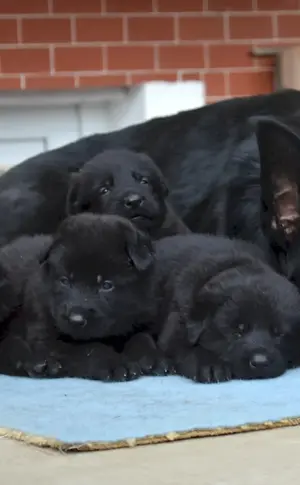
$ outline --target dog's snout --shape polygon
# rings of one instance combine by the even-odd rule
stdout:
[[[82,326],[85,326],[87,322],[86,319],[81,313],[71,312],[68,316],[68,321],[69,319],[70,323],[75,324]]]
[[[138,194],[133,193],[128,195],[124,198],[124,204],[126,208],[131,209],[135,209],[141,206],[144,201],[144,197]]]
[[[92,308],[84,308],[76,306],[65,307],[65,318],[68,320],[70,324],[79,326],[84,327],[87,325],[89,318],[93,317],[96,311]]]
[[[269,361],[268,356],[262,353],[256,353],[251,357],[250,362],[250,366],[255,369],[258,369],[266,367],[269,365]]]

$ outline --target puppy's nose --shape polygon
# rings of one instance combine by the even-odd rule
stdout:
[[[87,321],[85,317],[80,313],[75,312],[71,312],[68,317],[69,322],[75,325],[79,325],[83,327],[87,324]]]
[[[269,359],[268,358],[265,354],[261,353],[257,353],[253,355],[250,360],[250,365],[252,368],[256,368],[256,369],[264,367],[267,367],[269,363]]]
[[[129,209],[133,209],[137,208],[141,206],[144,200],[144,197],[140,195],[132,193],[132,194],[127,195],[124,199],[124,203],[125,207]]]

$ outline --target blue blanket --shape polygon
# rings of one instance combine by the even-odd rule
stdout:
[[[0,376],[1,397],[0,402],[0,434],[19,438],[28,434],[33,438],[32,442],[45,446],[58,442],[65,445],[66,449],[73,444],[79,445],[94,442],[104,443],[103,447],[108,448],[115,443],[125,440],[129,443],[146,437],[168,435],[170,440],[183,432],[207,430],[219,430],[246,425],[274,422],[300,416],[300,369],[290,371],[276,379],[257,381],[238,381],[216,384],[196,384],[181,377],[147,377],[128,383],[105,383],[76,379],[38,380]],[[34,441],[34,435],[40,439]],[[297,420],[290,423],[298,424]]]

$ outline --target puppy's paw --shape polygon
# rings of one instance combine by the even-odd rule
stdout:
[[[232,373],[230,369],[227,365],[223,364],[212,364],[206,365],[199,366],[196,378],[196,382],[208,383],[212,383],[225,382],[230,380],[233,378]]]
[[[224,363],[219,361],[211,355],[203,352],[201,349],[195,349],[191,348],[183,353],[177,358],[176,369],[178,374],[188,378],[196,382],[207,383],[225,382],[231,380],[233,377],[231,369]]]
[[[131,362],[123,355],[116,352],[112,349],[108,347],[103,348],[98,352],[99,349],[93,349],[89,354],[89,366],[87,376],[85,377],[106,382],[123,382],[133,380],[142,375],[142,372],[139,365],[135,362]]]
[[[34,362],[27,361],[22,363],[20,362],[17,364],[19,368],[22,368],[25,373],[28,377],[35,378],[52,378],[59,377],[60,371],[63,369],[60,363],[54,359],[49,358],[45,360],[41,360]]]
[[[123,353],[128,359],[132,363],[138,366],[142,375],[153,375],[162,376],[171,373],[172,369],[171,363],[169,361],[158,348],[155,342],[151,336],[144,332],[142,332],[135,335],[129,340],[124,349]]]

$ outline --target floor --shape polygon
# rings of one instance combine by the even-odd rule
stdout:
[[[248,433],[232,436],[201,439],[163,445],[155,445],[123,450],[72,454],[64,454],[40,449],[5,439],[0,439],[0,453],[1,483],[31,485],[40,481],[41,485],[95,485],[101,483],[109,485],[151,485],[196,485],[294,485],[299,482],[300,468],[300,427],[269,431]]]

